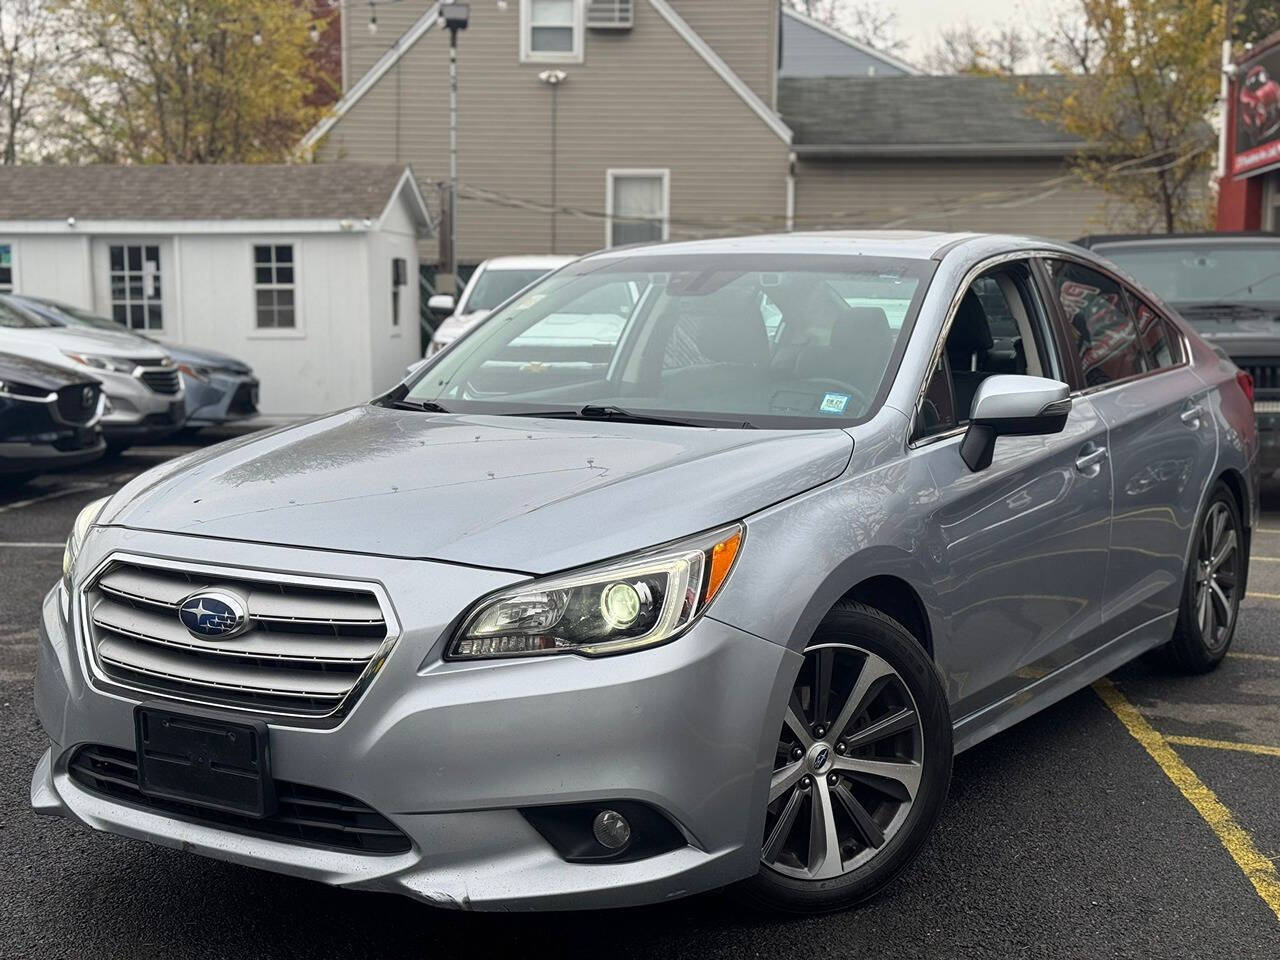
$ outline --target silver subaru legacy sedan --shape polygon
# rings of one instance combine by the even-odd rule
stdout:
[[[269,870],[468,909],[560,909],[649,903],[734,883],[758,903],[790,912],[841,909],[877,892],[919,853],[944,806],[953,756],[1155,647],[1190,673],[1215,668],[1232,642],[1258,512],[1252,383],[1148,292],[1082,249],[1020,237],[913,233],[828,233],[677,243],[603,252],[575,262],[525,290],[383,398],[285,429],[242,438],[155,468],[80,514],[67,544],[63,578],[43,603],[35,702],[51,743],[32,776],[33,807],[107,831]],[[583,315],[617,317],[608,337],[543,337]]]

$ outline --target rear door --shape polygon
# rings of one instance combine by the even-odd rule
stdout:
[[[1206,402],[1207,389],[1187,363],[1186,347],[1176,327],[1119,278],[1095,266],[1065,257],[1043,261],[1050,300],[1059,312],[1067,342],[1064,351],[1075,364],[1079,394],[1090,401],[1108,427],[1106,447],[1115,490],[1102,617],[1108,638],[1115,638],[1175,610],[1182,587],[1190,535],[1216,458],[1216,430]]]

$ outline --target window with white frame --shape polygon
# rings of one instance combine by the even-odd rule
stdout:
[[[160,247],[154,244],[111,244],[109,248],[109,279],[112,316],[115,321],[134,330],[156,331],[163,329],[163,320]]]
[[[649,170],[608,170],[607,175],[607,245],[611,247],[637,243],[660,241],[668,238],[669,202],[669,172],[664,169]]]
[[[0,243],[0,293],[13,292],[13,251],[12,244]]]
[[[581,62],[583,58],[584,10],[583,0],[520,0],[520,59],[524,62]]]
[[[296,327],[294,250],[291,244],[254,245],[254,269],[256,325],[259,329],[292,329]]]

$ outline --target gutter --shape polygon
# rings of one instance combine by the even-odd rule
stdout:
[[[872,158],[995,157],[1070,157],[1086,145],[1081,141],[1051,143],[927,143],[913,144],[891,143],[863,144],[798,144],[793,146],[793,153],[802,158],[822,157],[856,159]]]

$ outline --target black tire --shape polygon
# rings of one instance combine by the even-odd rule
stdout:
[[[1232,643],[1245,581],[1246,543],[1240,512],[1232,492],[1220,481],[1214,487],[1197,522],[1172,639],[1164,647],[1166,658],[1176,670],[1197,675],[1213,670],[1222,662]],[[1223,517],[1234,542],[1232,552],[1218,568],[1212,567],[1212,521],[1213,517]],[[1206,587],[1211,610],[1210,629],[1206,632],[1200,604],[1207,562],[1211,565],[1208,572],[1219,591],[1227,596],[1225,624],[1217,618],[1224,611],[1211,587]]]
[[[102,459],[105,460],[110,460],[118,458],[123,452],[131,446],[129,442],[115,441],[107,441]]]
[[[822,743],[831,742],[839,757],[825,774],[819,762],[807,791],[816,792],[820,787],[831,806],[842,810],[831,821],[842,821],[847,837],[839,837],[839,861],[822,868],[848,871],[822,880],[793,875],[797,867],[782,860],[794,856],[776,836],[795,827],[779,827],[785,816],[778,806],[791,802],[784,793],[769,805],[760,872],[739,886],[743,895],[755,904],[780,913],[811,914],[846,909],[872,897],[912,862],[930,835],[945,803],[952,767],[952,722],[943,686],[937,670],[918,640],[893,618],[860,602],[840,602],[822,621],[806,649],[806,662],[796,683],[788,716],[799,709],[806,724],[816,715],[819,723],[811,728],[816,740],[822,730],[821,715],[844,714],[855,695],[851,692],[839,707],[815,705],[812,691],[806,708],[802,691],[807,670],[811,674],[810,691],[818,689],[818,671],[825,669],[828,678],[841,671],[854,677],[846,682],[854,691],[876,657],[891,667],[896,677],[882,677],[849,717],[838,732],[839,715],[831,722],[832,729],[809,749],[820,759]],[[872,818],[882,830],[879,847],[853,814],[854,810],[838,792],[867,789],[865,777],[854,776],[841,786],[838,764],[879,757],[900,761],[900,750],[919,752],[919,783],[902,816],[902,799],[895,814],[891,798],[876,805]],[[849,746],[886,721],[913,707],[918,723],[870,746]],[[800,741],[787,752],[786,741],[794,724],[786,721],[779,741],[779,765],[790,759],[807,771],[812,762],[808,753],[796,760]],[[815,658],[830,650],[833,666],[821,668]],[[857,808],[865,815],[872,808],[864,803]],[[812,835],[805,856],[812,859]],[[829,687],[838,691],[840,680],[834,680]],[[775,766],[775,780],[785,771]],[[772,849],[777,860],[767,861]],[[895,696],[899,713],[893,713]]]

